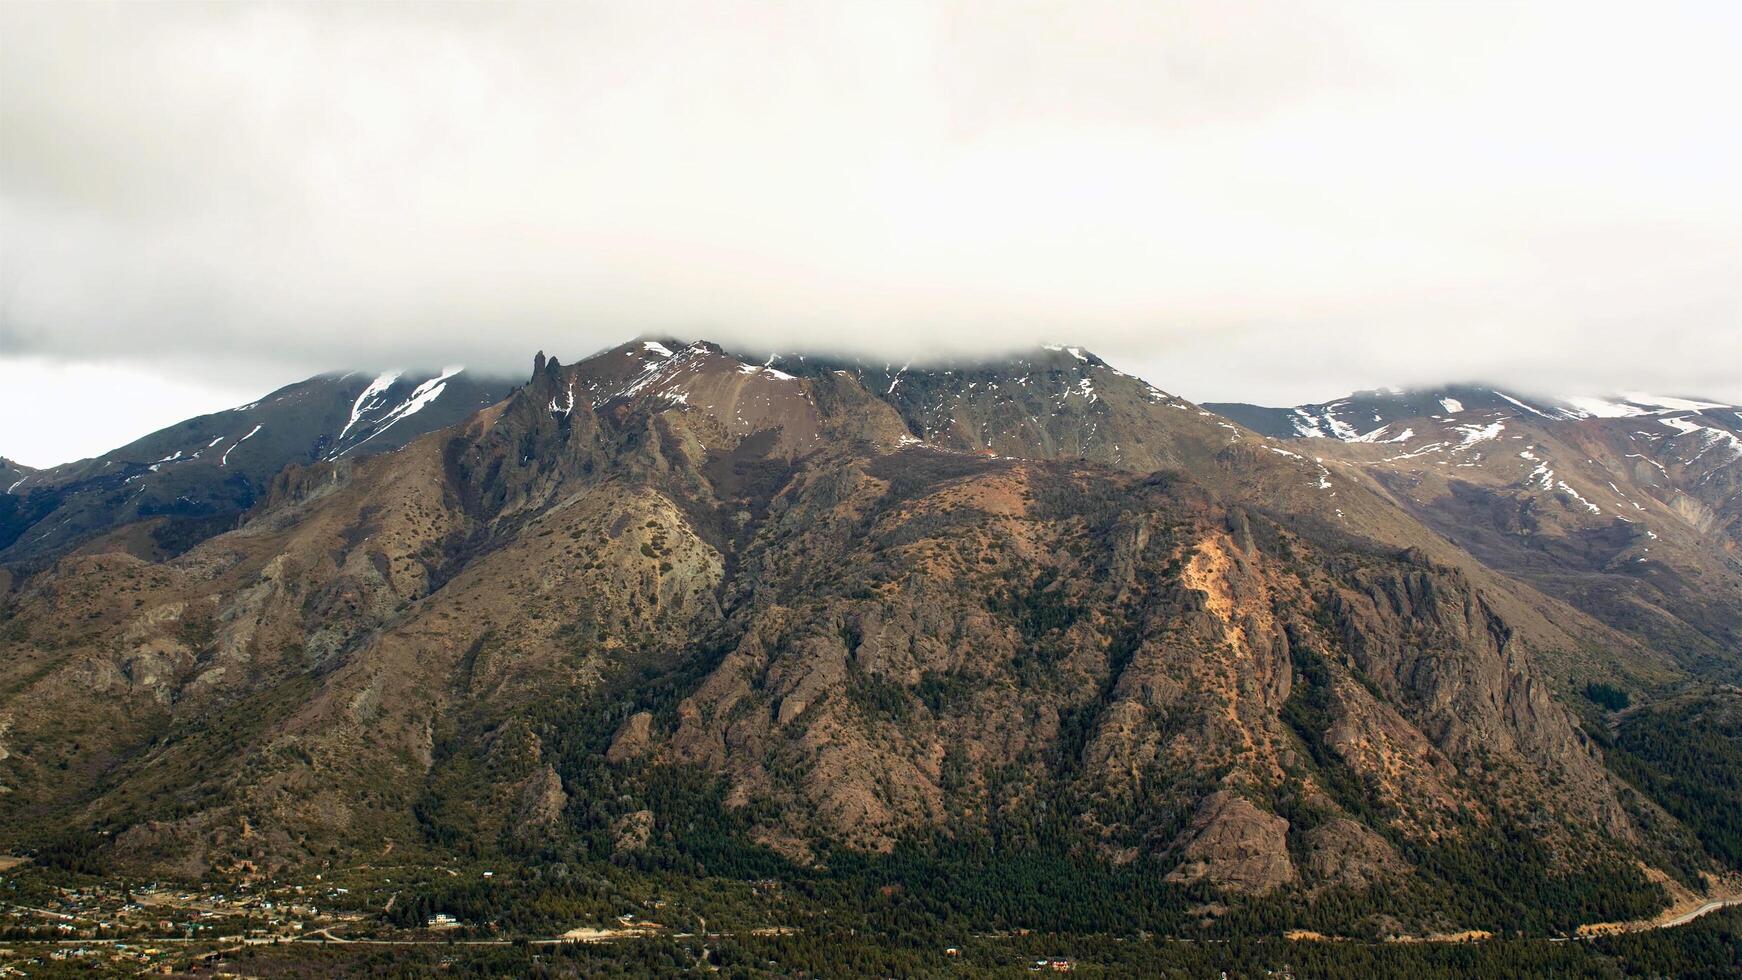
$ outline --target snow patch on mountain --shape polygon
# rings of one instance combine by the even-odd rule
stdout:
[[[336,438],[342,441],[346,435],[367,413],[380,409],[382,402],[382,397],[401,375],[400,371],[388,371],[379,375],[364,388],[353,404],[349,420]]]
[[[1535,467],[1526,479],[1527,483],[1545,490],[1553,488],[1554,472],[1549,465],[1533,452],[1534,447],[1518,452],[1519,457],[1535,464]]]
[[[551,399],[548,407],[550,411],[554,413],[567,415],[571,413],[575,405],[574,384],[572,380],[566,391],[566,403],[559,406],[555,397]]]
[[[795,376],[787,373],[768,365],[754,365],[742,362],[738,367],[739,374],[756,375],[761,375],[782,381],[793,381],[797,380]]]
[[[1293,408],[1295,418],[1291,420],[1296,432],[1301,436],[1307,438],[1321,438],[1329,436],[1344,441],[1357,441],[1361,434],[1351,425],[1338,417],[1336,409],[1344,403],[1339,402],[1324,406],[1323,411],[1317,414],[1309,412],[1304,408]]]
[[[1646,409],[1624,402],[1588,396],[1577,396],[1564,399],[1580,418],[1613,418],[1634,417],[1649,414]]]
[[[1540,417],[1552,419],[1554,416],[1515,397],[1504,392],[1495,390],[1494,394],[1508,402],[1524,410]]]
[[[1702,448],[1687,460],[1691,463],[1698,459],[1714,448],[1723,447],[1729,450],[1733,458],[1742,458],[1742,440],[1732,433],[1722,429],[1699,424],[1686,417],[1668,417],[1657,420],[1663,425],[1674,429],[1681,435],[1700,435]]]
[[[1557,488],[1577,501],[1593,513],[1600,514],[1601,510],[1598,506],[1585,498],[1563,480],[1556,481]]]
[[[1480,426],[1472,425],[1462,425],[1454,427],[1464,435],[1459,447],[1466,447],[1479,442],[1496,439],[1504,429],[1504,422],[1494,422],[1487,425]]]
[[[1632,404],[1672,411],[1701,411],[1727,408],[1724,404],[1699,401],[1676,397],[1659,396],[1640,392],[1624,392],[1621,397]]]
[[[1579,418],[1622,418],[1659,415],[1668,412],[1699,412],[1730,407],[1722,404],[1639,392],[1627,392],[1613,398],[1578,396],[1563,399],[1568,407],[1567,416]]]
[[[441,374],[418,385],[407,399],[386,413],[379,424],[365,436],[352,445],[346,447],[330,457],[335,459],[370,441],[385,432],[399,422],[416,414],[440,397],[446,387],[446,382],[464,370],[464,366],[451,366],[443,369]]]
[[[225,451],[221,458],[220,463],[221,466],[227,466],[227,461],[230,454],[244,442],[256,435],[263,428],[263,424],[257,424],[245,435],[240,438]]]

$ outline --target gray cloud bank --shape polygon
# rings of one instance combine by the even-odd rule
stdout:
[[[833,348],[888,358],[983,352],[1049,338],[1081,343],[1188,397],[1296,401],[1379,384],[1486,378],[1540,390],[1656,389],[1742,398],[1742,4],[908,4],[870,3],[427,5],[0,4],[0,355],[152,361],[171,371],[228,361],[271,373],[425,360],[521,370],[536,347],[572,357],[639,332],[667,332],[766,347]]]

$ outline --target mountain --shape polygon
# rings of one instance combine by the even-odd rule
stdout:
[[[1520,412],[1546,420],[1580,420],[1594,418],[1630,418],[1716,411],[1734,411],[1734,407],[1714,402],[1636,393],[1606,398],[1586,397],[1543,399],[1476,385],[1457,385],[1421,390],[1390,389],[1363,391],[1333,402],[1276,408],[1240,403],[1205,403],[1207,407],[1260,433],[1277,438],[1332,438],[1350,442],[1395,442],[1415,422],[1425,420],[1442,422],[1466,412],[1489,413],[1512,418]]]
[[[1546,418],[1517,448],[1500,440],[1529,423],[1444,412],[1418,484],[1396,463],[1408,444],[1279,442],[1159,390],[1078,348],[1044,349],[988,363],[897,367],[806,355],[743,358],[715,344],[643,338],[567,366],[539,353],[529,379],[502,399],[370,457],[340,419],[261,486],[240,525],[178,551],[85,546],[11,582],[0,622],[0,841],[56,866],[182,878],[293,875],[314,866],[364,876],[393,853],[388,920],[418,926],[427,912],[542,930],[614,888],[649,889],[695,907],[789,882],[792,915],[899,930],[928,915],[976,932],[1019,928],[1208,935],[1292,926],[1342,934],[1568,930],[1583,922],[1641,917],[1734,871],[1721,819],[1683,786],[1675,760],[1699,730],[1619,725],[1616,713],[1694,695],[1731,661],[1688,609],[1663,614],[1696,633],[1688,648],[1659,646],[1659,620],[1628,621],[1473,536],[1467,545],[1439,529],[1452,512],[1429,504],[1461,462],[1528,451],[1560,465],[1516,489],[1558,502],[1588,471],[1564,458],[1606,420]],[[1691,539],[1688,507],[1641,495],[1642,520],[1667,543]],[[515,868],[489,901],[435,867]],[[1564,526],[1537,514],[1544,536],[1585,529],[1573,511]],[[1651,415],[1669,442],[1699,437]],[[181,434],[206,439],[211,416]],[[118,519],[108,541],[138,533]]]
[[[254,402],[227,411],[197,417],[153,433],[102,456],[37,471],[18,469],[8,461],[0,510],[0,565],[45,562],[125,526],[126,534],[111,544],[148,556],[170,555],[236,524],[237,517],[256,502],[273,476],[288,464],[394,451],[422,434],[449,426],[503,397],[513,385],[501,379],[480,378],[453,367],[435,375],[392,371],[374,376],[358,373],[322,375],[281,388]]]
[[[1435,390],[1363,392],[1330,404],[1275,409],[1246,405],[1211,406],[1233,420],[1359,468],[1399,507],[1496,570],[1526,581],[1677,658],[1733,682],[1742,679],[1742,438],[1742,410],[1715,402],[1635,394],[1612,398],[1538,399],[1484,387],[1462,386]]]
[[[0,478],[9,490],[16,487],[20,482],[31,474],[37,472],[35,469],[0,456]]]

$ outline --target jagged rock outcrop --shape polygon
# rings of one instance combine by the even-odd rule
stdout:
[[[1207,880],[1235,894],[1265,894],[1295,880],[1296,872],[1287,847],[1288,822],[1281,817],[1263,812],[1247,800],[1230,791],[1217,791],[1201,800],[1180,850],[1181,862],[1167,877],[1184,884]]]

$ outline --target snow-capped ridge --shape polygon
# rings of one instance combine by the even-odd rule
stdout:
[[[1428,419],[1444,429],[1465,432],[1512,419],[1560,421],[1673,417],[1733,408],[1713,401],[1635,392],[1612,396],[1575,395],[1552,397],[1529,396],[1481,385],[1457,385],[1415,390],[1391,388],[1363,390],[1329,402],[1274,408],[1235,403],[1205,403],[1211,408],[1266,434],[1284,438],[1328,438],[1351,443],[1372,443],[1392,440],[1386,433],[1397,431],[1405,423]]]

